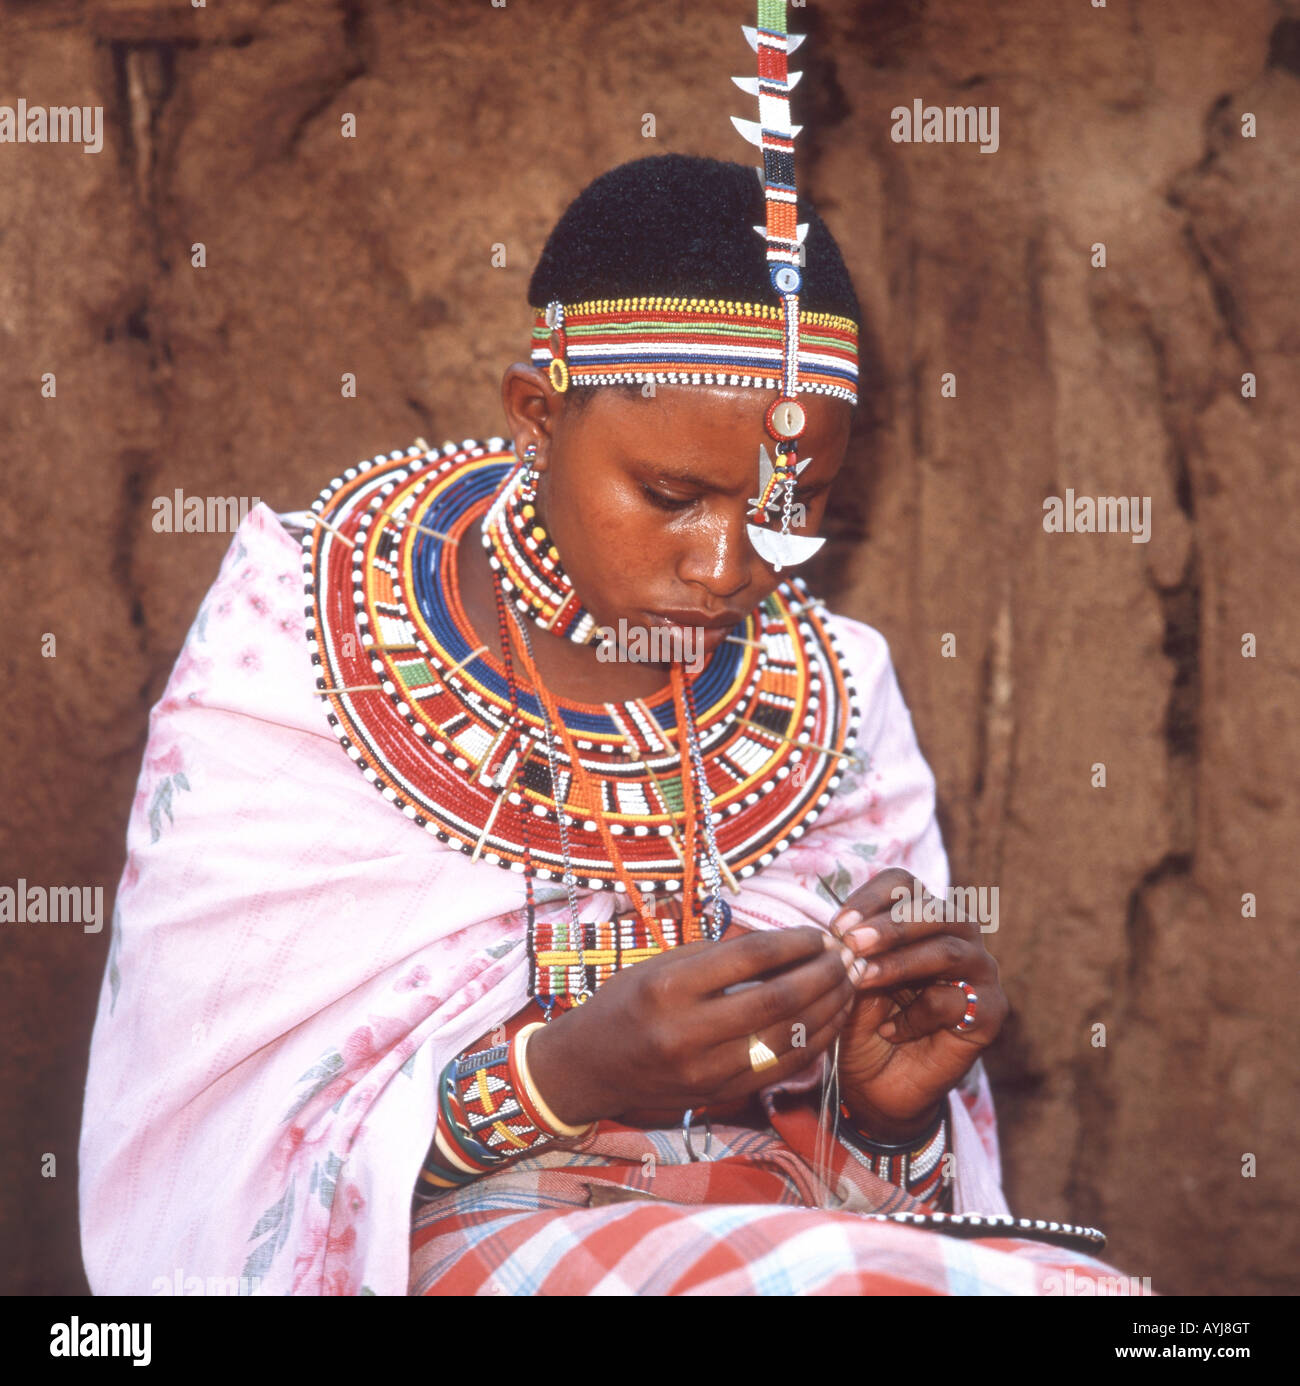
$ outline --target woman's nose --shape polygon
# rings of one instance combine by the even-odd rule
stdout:
[[[726,601],[743,591],[753,580],[755,565],[761,562],[749,540],[746,527],[748,506],[742,501],[730,501],[712,511],[693,533],[689,547],[679,566],[679,575],[683,580],[703,587],[717,600]]]

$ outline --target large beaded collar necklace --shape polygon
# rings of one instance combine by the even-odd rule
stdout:
[[[599,705],[553,699],[566,735],[547,755],[546,710],[531,687],[516,687],[519,723],[513,723],[506,671],[473,629],[460,601],[455,558],[459,542],[479,543],[484,515],[520,466],[512,449],[496,438],[432,451],[415,448],[360,463],[332,481],[312,506],[315,522],[303,540],[307,637],[329,723],[365,779],[418,829],[504,870],[560,882],[565,872],[565,843],[579,890],[619,890],[619,868],[640,889],[668,898],[681,891],[686,870],[681,845],[691,792],[678,746],[679,722],[671,686],[651,698]],[[852,756],[860,718],[854,687],[820,606],[796,580],[784,583],[744,619],[691,680],[690,693],[716,848],[724,874],[737,883],[768,865],[817,821]],[[604,846],[602,826],[618,840],[618,864]]]

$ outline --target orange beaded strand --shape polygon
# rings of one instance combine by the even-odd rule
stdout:
[[[511,641],[552,723],[556,726],[563,741],[576,780],[591,805],[602,841],[631,900],[634,910],[661,950],[666,950],[668,946],[658,919],[648,908],[640,891],[624,870],[621,854],[604,815],[599,787],[582,765],[571,736],[527,651],[519,641],[516,630],[517,620],[512,611]],[[690,762],[685,739],[685,721],[684,674],[679,664],[673,663],[671,677],[678,718],[678,736],[686,831],[683,889],[683,942],[688,940],[693,916],[698,870],[695,851],[696,837],[696,802],[693,778],[686,770]],[[563,806],[556,802],[557,812],[563,813]]]

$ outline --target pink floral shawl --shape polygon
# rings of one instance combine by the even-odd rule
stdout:
[[[435,1078],[450,1057],[526,1003],[521,879],[450,848],[406,820],[366,782],[339,746],[316,696],[304,631],[301,548],[263,504],[241,524],[156,707],[134,801],[90,1059],[80,1153],[81,1226],[85,1266],[94,1293],[162,1294],[214,1278],[249,1293],[407,1293],[412,1189],[435,1124]],[[934,815],[934,779],[920,754],[882,636],[865,625],[833,616],[863,704],[864,775],[849,776],[813,829],[746,884],[732,905],[739,924],[758,929],[828,921],[835,911],[817,876],[833,878],[841,896],[888,865],[903,865],[939,893],[948,887],[948,867]],[[980,1065],[950,1100],[957,1154],[956,1210],[1004,1212],[991,1098]],[[608,918],[622,898],[599,892],[587,898],[591,918]],[[566,912],[552,887],[540,915]]]

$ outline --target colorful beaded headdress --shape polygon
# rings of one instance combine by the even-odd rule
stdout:
[[[556,300],[534,311],[532,362],[548,370],[554,390],[619,383],[716,384],[750,386],[779,392],[766,411],[765,426],[775,445],[775,460],[760,446],[758,495],[752,499],[752,518],[766,522],[769,508],[779,508],[782,524],[779,532],[751,522],[747,531],[757,552],[778,571],[809,559],[825,540],[790,534],[796,479],[812,459],[799,460],[797,441],[807,423],[798,393],[822,393],[856,404],[858,329],[851,319],[828,313],[799,313],[808,223],[798,223],[793,143],[801,128],[790,123],[789,93],[802,74],[788,71],[788,58],[804,37],[786,33],[786,0],[757,0],[757,26],[741,26],[757,57],[757,76],[731,79],[759,102],[759,122],[731,117],[739,134],[762,151],[763,167],[757,171],[764,190],[766,222],[754,228],[764,239],[775,304],[648,296],[595,300],[567,306]]]

